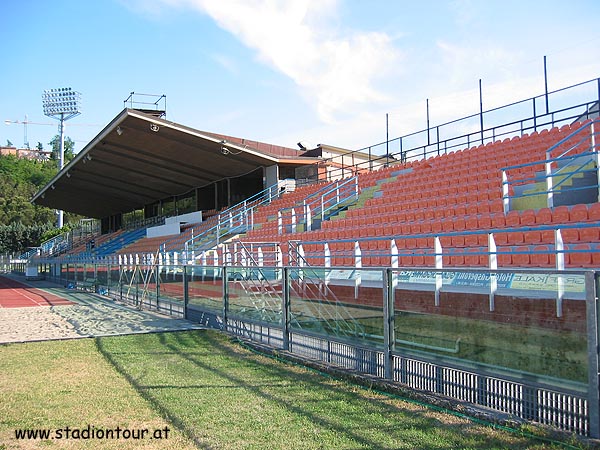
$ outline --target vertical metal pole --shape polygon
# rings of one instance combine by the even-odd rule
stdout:
[[[229,299],[228,274],[228,268],[225,264],[222,267],[222,285],[223,307],[223,331],[227,331],[228,327],[228,321]]]
[[[388,113],[386,113],[386,168],[389,164],[389,126]]]
[[[187,266],[183,265],[183,298],[184,302],[183,313],[183,318],[186,319],[188,318],[189,290],[189,286],[187,270]],[[158,285],[158,273],[157,275],[157,287]],[[157,305],[158,303],[158,291],[157,293]]]
[[[482,90],[482,81],[483,80],[479,79],[479,94],[480,114],[480,126],[481,140],[481,144],[485,143],[484,142],[484,136],[483,111]]]
[[[436,307],[440,305],[440,295],[443,285],[443,277],[442,273],[437,270],[443,269],[443,251],[440,240],[439,236],[435,236],[434,241],[435,267],[437,269],[435,275],[435,296],[434,303]]]
[[[544,64],[544,73],[545,93],[545,100],[546,114],[550,113],[549,112],[549,104],[548,89],[547,68],[547,58],[545,54],[543,58]]]
[[[384,270],[383,277],[384,281],[383,300],[384,336],[384,346],[385,350],[384,361],[384,377],[387,379],[393,379],[393,353],[395,350],[395,325],[393,277],[392,269],[389,268]]]
[[[60,117],[59,128],[60,139],[59,144],[59,172],[64,166],[64,113],[61,113]],[[63,211],[58,209],[57,214],[57,228],[63,228]]]
[[[491,270],[490,278],[489,309],[492,313],[495,309],[495,297],[497,293],[497,271],[498,267],[497,260],[497,248],[494,237],[493,233],[489,233],[488,236],[489,269]]]
[[[598,280],[593,272],[588,272],[585,274],[586,292],[586,311],[588,350],[588,395],[590,432],[590,437],[596,439],[600,438],[600,394],[599,385],[600,381],[599,376],[600,371],[598,350],[600,345],[599,340],[599,322],[598,313],[599,309],[598,294]]]
[[[289,268],[284,266],[283,271],[282,298],[282,321],[283,345],[282,349],[285,351],[290,351],[290,305],[290,295],[289,282],[290,284]]]
[[[111,289],[111,279],[112,267],[110,263],[107,266],[107,293],[110,297]]]
[[[426,99],[426,111],[427,131],[427,145],[430,145],[430,124],[429,105],[429,99]]]
[[[559,271],[565,271],[565,262],[564,243],[560,229],[555,229],[555,240],[556,262],[556,269]],[[564,284],[563,274],[559,273],[557,276],[557,284],[556,307],[556,317],[562,317],[563,313]]]

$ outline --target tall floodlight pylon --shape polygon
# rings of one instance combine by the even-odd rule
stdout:
[[[56,88],[43,91],[42,100],[43,111],[46,116],[59,120],[59,133],[60,137],[59,154],[59,170],[62,170],[64,163],[64,132],[65,126],[64,122],[80,114],[81,100],[81,94],[69,88]],[[57,211],[57,227],[62,229],[63,223],[63,210]]]

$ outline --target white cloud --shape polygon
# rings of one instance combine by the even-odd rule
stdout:
[[[337,4],[336,0],[300,0],[288,1],[256,0],[180,0],[179,5],[195,7],[213,18],[220,27],[231,33],[247,46],[257,51],[258,58],[290,78],[298,85],[309,102],[314,102],[316,110],[321,120],[328,123],[336,122],[345,111],[384,101],[387,97],[376,89],[374,80],[383,75],[385,66],[390,67],[397,63],[399,54],[392,44],[392,40],[387,34],[379,32],[354,32],[341,35],[335,31],[331,19],[335,14]],[[162,0],[171,7],[178,0]]]

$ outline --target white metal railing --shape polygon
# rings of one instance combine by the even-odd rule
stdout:
[[[334,215],[342,209],[349,206],[357,201],[359,196],[359,192],[358,177],[354,176],[346,179],[327,184],[316,192],[304,199],[301,205],[296,205],[292,207],[279,210],[277,218],[278,222],[278,234],[283,234],[287,228],[292,232],[296,232],[298,224],[304,224],[305,228],[304,231],[311,231],[316,220],[323,221]]]
[[[506,167],[502,169],[502,185],[504,213],[508,213],[517,199],[538,198],[544,197],[543,206],[551,208],[555,206],[556,194],[565,195],[569,193],[575,193],[592,189],[595,191],[594,201],[600,201],[600,173],[598,169],[600,165],[600,119],[596,119],[585,124],[546,150],[545,159],[528,163]],[[573,181],[578,177],[582,177],[588,174],[594,174],[594,183],[588,183],[583,186],[573,186]],[[522,175],[543,164],[544,170],[532,176]],[[580,201],[575,201],[571,203],[587,203]]]

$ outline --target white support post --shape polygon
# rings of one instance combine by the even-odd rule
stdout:
[[[304,231],[312,231],[312,217],[311,210],[309,205],[305,203],[305,208],[306,226],[306,230]]]
[[[398,250],[397,245],[394,239],[392,239],[390,244],[391,264],[392,269],[398,269],[399,265],[399,261]],[[398,274],[394,272],[392,279],[392,288],[395,289],[398,284]]]
[[[555,229],[555,240],[556,262],[556,270],[561,271],[565,271],[565,261],[564,244],[561,231],[560,229]],[[562,317],[562,309],[564,294],[564,282],[563,275],[559,273],[557,276],[557,285],[556,308],[556,313],[557,317]]]
[[[362,269],[362,254],[359,242],[355,240],[354,251],[354,265],[356,269],[355,276],[355,299],[358,299],[359,288],[361,284],[362,280],[361,273],[362,275],[361,267]]]
[[[281,248],[279,244],[277,244],[276,249],[275,255],[276,259],[276,265],[278,269],[277,271],[276,269],[276,279],[280,281],[283,277],[283,256]]]
[[[206,270],[207,258],[206,251],[202,251],[200,258],[201,263],[202,267],[202,278],[204,281],[204,277],[206,276]]]
[[[260,245],[257,249],[257,264],[259,267],[263,267],[264,265],[264,254]]]
[[[392,238],[390,247],[391,261],[391,267],[395,269],[398,269],[399,265],[399,257],[397,245],[394,239],[393,240]]]
[[[171,272],[173,281],[175,279],[176,269],[176,267],[175,267],[178,263],[178,254],[179,253],[175,252],[173,254],[173,264]]]
[[[547,195],[547,207],[552,209],[554,205],[553,200],[553,182],[551,162],[547,161],[545,164],[546,187]],[[547,151],[546,158],[550,160],[550,155]]]
[[[291,211],[291,231],[292,233],[296,233],[297,229],[297,220],[296,215],[295,208],[292,208]]]
[[[264,265],[264,255],[261,246],[258,246],[257,251],[257,266],[262,268]],[[262,271],[260,269],[258,272],[258,277],[259,279],[263,279]]]
[[[280,209],[277,214],[278,226],[278,233],[279,235],[283,234],[283,222],[282,213]]]
[[[298,278],[300,283],[302,287],[302,292],[305,293],[306,291],[306,285],[304,282],[304,272],[302,269],[305,265],[305,254],[302,243],[298,243],[297,248],[297,258],[299,270],[298,271]]]
[[[219,262],[218,247],[214,249],[213,256],[213,266],[214,264],[213,273],[213,280],[216,280],[217,276],[218,276],[220,271],[219,266]],[[222,281],[225,282],[225,280]]]
[[[326,288],[330,282],[331,272],[329,269],[331,268],[331,254],[330,250],[329,245],[326,241],[324,244],[324,260],[325,274],[324,279],[323,294],[325,294],[326,290]]]
[[[510,208],[509,187],[508,181],[507,174],[505,170],[503,170],[502,173],[502,186],[503,204],[504,214],[507,214]]]
[[[443,269],[443,262],[441,241],[437,235],[434,239],[435,269],[436,267],[435,284],[435,306],[440,306],[440,293],[442,289],[443,281],[442,273],[437,270],[439,269]]]
[[[492,313],[495,309],[495,296],[497,292],[497,274],[494,272],[498,270],[497,257],[497,248],[493,234],[489,232],[488,237],[489,266],[490,271],[492,271],[490,278],[489,308]]]

